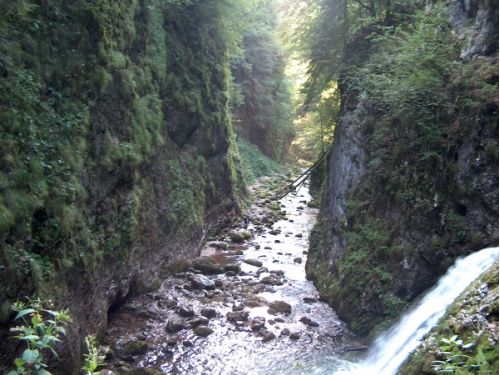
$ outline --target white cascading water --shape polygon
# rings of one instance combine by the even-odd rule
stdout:
[[[346,371],[335,372],[335,374],[378,375],[394,375],[412,351],[416,348],[423,338],[438,322],[440,318],[444,315],[447,308],[470,284],[498,260],[499,248],[487,248],[463,258],[458,259],[455,263],[439,281],[435,287],[429,291],[413,310],[404,315],[396,325],[377,339],[365,360]]]

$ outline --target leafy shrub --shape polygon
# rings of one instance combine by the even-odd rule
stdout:
[[[12,309],[18,312],[14,320],[21,320],[23,324],[10,329],[11,332],[16,333],[13,337],[25,343],[27,347],[23,352],[21,356],[15,359],[15,363],[16,369],[9,372],[8,375],[14,375],[18,374],[29,375],[50,375],[47,366],[44,362],[44,355],[48,352],[52,352],[56,357],[58,356],[55,350],[56,343],[61,341],[60,337],[65,335],[65,330],[64,325],[71,321],[71,317],[66,310],[55,311],[43,308],[44,303],[38,299],[31,301],[29,307],[20,301],[13,304]]]

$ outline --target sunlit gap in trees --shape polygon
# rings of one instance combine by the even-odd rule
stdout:
[[[333,131],[339,107],[339,99],[338,86],[335,79],[331,79],[319,93],[311,100],[310,93],[311,87],[313,63],[310,58],[315,36],[312,27],[320,14],[320,8],[316,0],[278,0],[278,35],[285,52],[286,60],[286,66],[285,73],[292,87],[292,96],[294,111],[294,126],[296,135],[291,147],[291,152],[299,163],[303,165],[310,165],[316,161],[322,153],[328,149],[333,139]]]

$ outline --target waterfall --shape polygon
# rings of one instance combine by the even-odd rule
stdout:
[[[396,374],[399,368],[424,337],[438,322],[445,313],[447,308],[469,285],[492,265],[498,258],[499,248],[487,248],[463,258],[458,259],[455,263],[438,282],[413,309],[403,316],[399,322],[376,340],[366,359],[347,371],[335,372],[335,374],[392,375]]]

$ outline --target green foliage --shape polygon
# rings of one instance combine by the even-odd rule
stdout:
[[[239,2],[218,0],[209,2],[175,0],[71,1],[53,0],[39,5],[32,1],[9,1],[0,3],[0,190],[0,268],[7,275],[0,280],[1,299],[35,291],[57,297],[69,292],[65,283],[79,271],[91,286],[98,278],[94,272],[111,264],[124,268],[134,252],[156,250],[147,248],[153,239],[144,237],[152,223],[164,226],[163,240],[176,231],[185,235],[176,238],[179,242],[202,235],[211,213],[213,222],[223,210],[221,206],[236,204],[234,194],[241,189],[243,183],[235,167],[234,145],[230,144],[231,128],[229,109],[229,50],[235,47],[240,31],[230,9]],[[160,199],[170,203],[164,215],[155,210]],[[57,275],[59,283],[51,284]]]
[[[471,342],[466,344],[456,335],[449,338],[441,338],[439,347],[440,351],[438,354],[442,359],[433,361],[433,369],[436,373],[453,374],[459,375],[466,374],[492,374],[497,371],[488,360],[480,345],[477,349],[475,343]]]
[[[231,65],[233,78],[232,91],[232,104],[234,115],[236,132],[258,146],[265,155],[278,161],[283,161],[287,155],[289,146],[294,133],[293,129],[290,85],[285,75],[285,62],[276,35],[276,18],[275,1],[269,0],[263,0],[249,15],[242,31],[243,38],[242,43],[243,54],[232,57]]]
[[[84,354],[84,364],[82,369],[86,375],[94,375],[100,373],[96,370],[104,364],[105,356],[97,344],[95,336],[88,336],[85,338],[85,342],[87,349],[87,353]]]
[[[65,333],[64,325],[72,320],[66,310],[55,311],[47,309],[43,307],[44,303],[38,299],[30,302],[29,307],[20,301],[13,304],[12,309],[17,312],[15,320],[21,320],[23,324],[9,329],[15,334],[14,338],[26,344],[26,349],[23,351],[22,356],[15,359],[16,370],[9,371],[9,374],[44,375],[50,375],[47,366],[44,362],[44,355],[50,351],[57,357],[57,354],[54,349],[56,344]]]
[[[282,166],[274,160],[269,158],[262,153],[259,148],[246,140],[242,137],[238,137],[237,144],[241,162],[241,167],[245,182],[248,185],[254,183],[257,178],[263,176],[268,176],[281,170]]]

